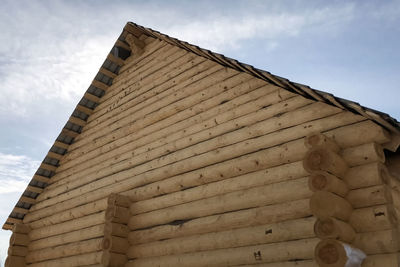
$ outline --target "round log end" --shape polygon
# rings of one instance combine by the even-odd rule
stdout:
[[[317,172],[312,174],[311,173],[309,180],[309,187],[312,191],[325,190],[328,184],[328,180],[326,176],[323,174],[319,172]]]
[[[106,237],[105,237],[102,242],[102,246],[103,250],[109,250],[111,247],[112,242],[110,238]]]
[[[321,219],[326,219],[332,217],[345,221],[349,219],[352,212],[352,207],[348,201],[341,197],[337,195],[330,192],[324,191],[316,191],[312,196],[310,200],[310,207],[312,214]]]
[[[326,266],[333,267],[344,267],[348,259],[346,252],[342,244],[335,240],[330,239],[326,239],[319,242],[315,249],[315,258],[319,266],[328,267]]]

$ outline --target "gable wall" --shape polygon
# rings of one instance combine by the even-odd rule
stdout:
[[[54,266],[54,258],[64,258],[57,261],[57,265],[70,266],[97,264],[104,260],[101,255],[107,199],[110,193],[122,193],[132,199],[129,240],[133,246],[127,251],[131,266],[157,266],[162,263],[168,266],[229,266],[267,262],[285,262],[286,266],[293,266],[293,259],[302,259],[298,264],[313,266],[314,249],[318,241],[313,231],[315,219],[309,207],[309,200],[313,193],[308,187],[308,174],[301,165],[308,149],[304,144],[304,136],[314,132],[322,132],[336,141],[351,168],[364,167],[377,160],[350,160],[354,158],[365,158],[364,144],[389,142],[388,137],[380,127],[364,118],[322,103],[317,103],[268,84],[247,74],[237,72],[160,41],[149,39],[143,55],[128,60],[77,138],[61,161],[52,182],[39,197],[23,221],[31,226],[29,250],[26,259],[30,266]],[[383,231],[386,235],[393,226],[383,223],[379,226],[365,229],[358,225],[360,232]],[[385,207],[386,203],[381,200],[355,207],[371,209],[378,205]],[[393,248],[376,251],[376,247],[371,247],[367,253],[374,254],[393,252]],[[363,187],[363,183],[356,179],[352,189]],[[361,240],[356,246],[363,248],[365,242]],[[77,246],[87,249],[70,250]]]

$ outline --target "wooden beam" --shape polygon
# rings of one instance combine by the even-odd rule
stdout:
[[[100,98],[90,93],[86,92],[83,97],[93,102],[97,103],[99,102]]]
[[[69,146],[70,145],[59,141],[55,141],[54,143],[54,147],[55,146],[65,149],[68,149]]]
[[[47,155],[47,157],[59,160],[63,157],[63,155],[53,152],[49,151]]]
[[[130,45],[128,45],[125,43],[119,40],[117,40],[115,44],[115,46],[121,47],[129,51],[131,50],[129,46]]]
[[[62,129],[61,133],[74,138],[79,135],[79,133],[68,129],[63,128],[65,129]]]
[[[57,166],[52,165],[44,163],[43,163],[38,167],[44,169],[51,171],[55,171],[57,168]]]
[[[124,60],[111,54],[108,54],[107,59],[121,66],[124,65]]]
[[[69,122],[70,122],[83,127],[85,125],[86,125],[87,122],[86,121],[76,117],[72,116],[69,118]]]
[[[20,219],[8,217],[7,221],[5,222],[12,224],[22,223],[22,219]]]
[[[107,90],[109,86],[103,83],[96,80],[93,80],[92,83],[92,85],[96,87],[106,91]]]
[[[37,181],[47,183],[49,182],[49,178],[44,176],[38,175],[34,175],[32,179],[36,180]]]
[[[108,70],[103,67],[101,67],[99,71],[105,75],[111,78],[115,78],[117,75],[117,74],[112,72]]]
[[[26,189],[28,191],[40,194],[41,193],[43,192],[43,189],[38,187],[28,185]]]
[[[18,207],[13,207],[15,208],[11,211],[13,212],[22,214],[26,214],[29,210],[30,209],[26,209]]]
[[[4,224],[3,225],[2,229],[7,230],[12,230],[13,226],[13,225],[6,223]]]
[[[124,31],[126,31],[136,36],[136,37],[140,37],[143,33],[143,32],[133,25],[128,22],[125,26],[124,29]]]
[[[93,110],[91,109],[78,104],[76,107],[76,109],[80,111],[86,113],[84,114],[91,115],[93,112]]]
[[[33,198],[28,197],[24,196],[21,196],[19,200],[19,201],[30,204],[35,204],[36,202],[37,201]]]

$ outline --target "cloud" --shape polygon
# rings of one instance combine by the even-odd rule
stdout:
[[[295,37],[306,31],[318,31],[324,34],[340,29],[345,25],[353,18],[354,8],[354,4],[349,4],[337,7],[328,7],[317,9],[306,9],[298,13],[288,12],[242,14],[241,16],[225,16],[215,15],[206,20],[188,21],[188,23],[171,26],[164,29],[171,35],[212,50],[221,51],[228,48],[233,49],[239,49],[243,41],[253,39],[276,40],[269,49],[274,49],[277,45],[278,40],[289,37]]]
[[[6,193],[19,192],[23,192],[31,178],[37,169],[41,162],[31,159],[30,157],[23,155],[19,155],[5,154],[0,152],[0,194]]]

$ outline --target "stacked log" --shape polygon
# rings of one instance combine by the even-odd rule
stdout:
[[[315,258],[319,266],[328,267],[328,266],[341,267],[348,266],[352,264],[359,267],[366,255],[355,246],[351,245],[356,237],[355,229],[348,223],[353,212],[352,201],[345,197],[348,196],[348,186],[343,180],[349,168],[347,164],[357,162],[357,156],[358,151],[353,149],[347,149],[339,156],[340,150],[333,140],[322,134],[318,133],[309,136],[305,138],[305,143],[309,150],[303,161],[304,168],[310,173],[309,184],[310,189],[314,192],[310,200],[310,207],[313,214],[317,219],[314,228],[316,236],[321,239],[315,248]],[[357,198],[358,194],[354,194],[353,198]],[[360,158],[365,154],[360,153]],[[343,158],[348,158],[347,162]]]
[[[29,234],[30,230],[30,227],[24,224],[15,224],[12,230],[13,232],[10,238],[10,242],[8,252],[8,256],[5,262],[5,267],[22,267],[26,266],[26,262],[25,258],[28,252],[28,246],[30,242]]]

